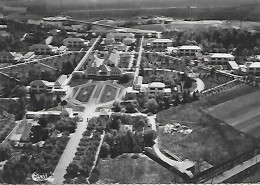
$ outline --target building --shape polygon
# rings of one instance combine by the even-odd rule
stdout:
[[[0,52],[0,63],[13,63],[14,61],[15,56],[10,52]]]
[[[135,43],[136,40],[133,38],[126,37],[128,38],[124,38],[122,42],[123,42],[123,44],[128,46],[134,43]]]
[[[165,84],[161,82],[151,82],[153,83],[149,83],[148,86],[147,91],[146,89],[147,94],[148,94],[152,95],[150,94],[158,95],[162,94],[163,95],[170,95],[171,93],[171,89],[165,88]]]
[[[228,61],[234,61],[235,57],[233,55],[226,53],[213,53],[212,55],[211,53],[210,60],[210,64],[213,65],[228,65]]]
[[[133,86],[134,90],[140,90],[142,85],[143,79],[143,77],[141,76],[137,76],[134,80]]]
[[[228,68],[232,70],[238,70],[239,69],[239,65],[234,61],[228,61]]]
[[[34,80],[36,81],[32,81],[30,84],[30,92],[35,93],[51,93],[52,90],[54,86],[54,82],[50,82],[42,80]]]
[[[249,74],[260,75],[260,62],[255,62],[251,64],[247,67],[247,73]]]
[[[64,45],[68,47],[80,47],[84,46],[84,39],[78,38],[67,38],[63,40],[63,45]]]
[[[30,45],[29,50],[34,52],[35,54],[42,55],[50,55],[55,53],[55,49],[50,45],[44,44],[35,44],[31,46]]]
[[[173,43],[172,40],[168,39],[156,39],[152,41],[152,47],[155,49],[161,49],[165,50],[168,48],[166,47],[171,47]]]
[[[114,43],[115,41],[115,39],[113,38],[104,38],[103,41],[105,45],[110,45]]]
[[[129,38],[134,39],[135,35],[132,33],[125,33],[119,32],[117,33],[108,33],[106,36],[107,39],[112,39],[112,38],[116,40],[117,41],[121,41],[126,38]]]
[[[117,66],[120,58],[119,52],[115,49],[110,49],[108,52],[108,53],[105,57],[103,64],[110,66]]]
[[[122,76],[123,72],[120,68],[116,66],[112,66],[112,67],[105,64],[103,64],[98,67],[93,66],[88,68],[87,69],[85,72],[84,77],[90,79],[103,79],[101,80],[108,79],[113,79],[115,80]]]
[[[179,47],[179,54],[180,56],[184,56],[195,57],[197,52],[198,53],[199,53],[203,50],[198,46],[189,45],[186,45]]]

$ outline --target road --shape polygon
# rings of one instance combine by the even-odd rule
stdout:
[[[140,43],[140,48],[138,53],[138,57],[136,66],[137,66],[135,71],[135,75],[133,76],[137,77],[139,75],[139,71],[141,59],[142,58],[143,46],[142,47],[144,38],[143,36]]]
[[[195,90],[192,92],[190,93],[193,94],[193,92],[197,92],[195,91],[201,92],[205,89],[205,85],[203,81],[199,78],[195,78],[197,86]]]
[[[82,137],[82,135],[86,129],[88,124],[87,120],[88,120],[95,116],[99,116],[95,113],[96,106],[94,105],[86,105],[85,111],[79,114],[83,119],[83,121],[78,123],[78,124],[77,128],[75,132],[71,137],[59,161],[55,169],[53,177],[54,178],[53,183],[56,184],[62,184],[64,180],[64,175],[66,174],[66,170],[70,163],[72,162],[76,152],[78,146]]]
[[[74,71],[78,71],[84,64],[92,51],[97,43],[98,41],[101,37],[99,36],[95,41],[93,44],[86,53],[79,63],[75,68]],[[66,79],[62,85],[63,86],[64,86],[68,85],[72,78],[72,76],[73,72],[72,72],[69,77],[69,78]]]
[[[188,170],[187,169],[193,166],[193,162],[189,161],[190,160],[185,160],[181,162],[176,161],[171,159],[167,157],[159,150],[158,137],[157,137],[154,144],[153,148],[155,152],[161,160],[162,160],[170,165],[174,167],[178,170],[183,173],[186,173],[189,177],[193,177],[193,174]],[[157,133],[156,123],[155,121],[156,115],[152,115],[154,116],[148,116],[149,121],[152,126],[152,129],[156,131]]]

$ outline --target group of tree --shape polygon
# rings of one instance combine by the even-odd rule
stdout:
[[[233,54],[238,57],[241,56],[245,57],[253,54],[255,55],[260,54],[260,47],[259,49],[260,41],[260,33],[257,32],[253,33],[248,31],[229,28],[225,29],[221,29],[210,27],[209,29],[205,29],[199,32],[194,31],[176,32],[178,31],[164,32],[163,34],[168,37],[170,36],[175,38],[176,42],[176,46],[188,44],[197,45],[202,45],[204,52],[230,52],[234,51]]]
[[[56,129],[61,132],[67,131],[71,133],[74,133],[76,129],[77,125],[77,123],[76,119],[68,118],[65,118],[61,119],[55,123],[55,129]]]
[[[23,23],[10,20],[6,20],[4,21],[7,26],[7,31],[10,35],[7,37],[1,37],[0,40],[0,51],[15,51],[20,52],[18,51],[24,52],[22,51],[27,52],[30,45],[40,43],[44,41],[47,37],[47,30],[38,26],[34,25],[30,25],[26,23]],[[27,32],[28,36],[27,38],[21,41],[21,39]]]
[[[35,111],[37,111],[45,109],[49,109],[49,108],[58,106],[59,103],[61,103],[61,98],[58,94],[54,100],[52,96],[41,95],[37,95],[34,93],[30,93],[30,98],[29,102],[28,109]]]

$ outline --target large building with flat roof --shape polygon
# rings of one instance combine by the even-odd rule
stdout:
[[[200,53],[202,51],[201,47],[192,45],[182,45],[184,46],[180,46],[179,49],[179,55],[182,56],[190,56],[195,57],[196,55],[196,53]]]
[[[210,56],[210,64],[215,65],[228,65],[228,61],[234,61],[235,57],[231,54],[227,53],[212,53]]]

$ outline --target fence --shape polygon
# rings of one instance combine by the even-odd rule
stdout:
[[[226,171],[231,169],[237,165],[242,164],[243,162],[252,158],[259,154],[260,154],[260,148],[255,148],[257,149],[250,150],[234,158],[224,162],[221,164],[217,166],[215,166],[196,175],[192,178],[192,182],[197,183],[202,183],[214,178]]]
[[[234,80],[228,82],[212,88],[210,89],[205,90],[200,93],[205,96],[208,95],[210,95],[212,93],[216,93],[216,91],[220,91],[225,88],[232,87],[232,86],[240,84],[242,82],[238,79],[234,79]]]

